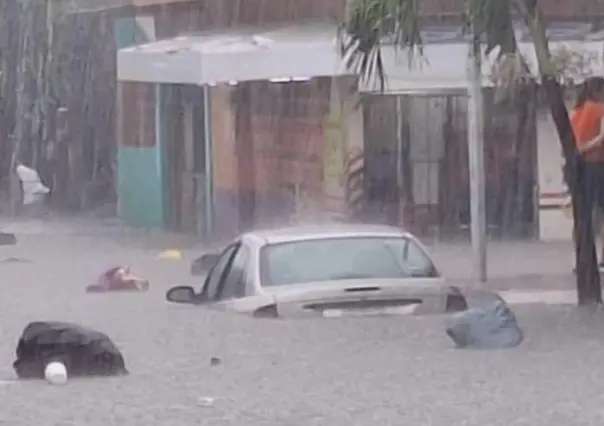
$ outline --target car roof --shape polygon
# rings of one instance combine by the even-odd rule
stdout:
[[[380,225],[356,224],[328,224],[324,225],[305,225],[289,227],[250,231],[241,237],[257,240],[261,240],[265,244],[274,244],[313,239],[341,238],[352,237],[395,237],[412,236],[402,228]]]

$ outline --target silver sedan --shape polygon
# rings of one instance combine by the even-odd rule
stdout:
[[[165,296],[169,302],[195,304],[252,314],[256,316],[319,315],[326,317],[374,314],[387,315],[443,313],[468,309],[466,301],[458,288],[446,285],[425,248],[413,235],[398,228],[368,225],[320,225],[248,232],[235,239],[220,253],[204,254],[192,264],[192,274],[205,276],[203,287],[198,294],[192,287],[182,286],[170,288]]]

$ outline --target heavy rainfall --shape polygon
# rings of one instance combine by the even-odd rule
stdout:
[[[604,2],[593,0],[8,0],[0,1],[0,424],[15,425],[342,425],[603,425],[604,325],[601,279],[604,263]]]

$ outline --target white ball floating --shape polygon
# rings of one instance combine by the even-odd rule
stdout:
[[[66,368],[64,364],[60,362],[51,362],[46,366],[45,371],[45,378],[50,384],[57,385],[64,385],[67,383],[68,377]]]

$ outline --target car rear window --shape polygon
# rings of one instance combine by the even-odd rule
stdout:
[[[279,286],[303,283],[353,279],[388,279],[435,276],[436,272],[431,261],[420,246],[412,240],[404,237],[349,237],[347,238],[317,239],[274,244],[264,247],[261,251],[261,277],[263,286]]]

